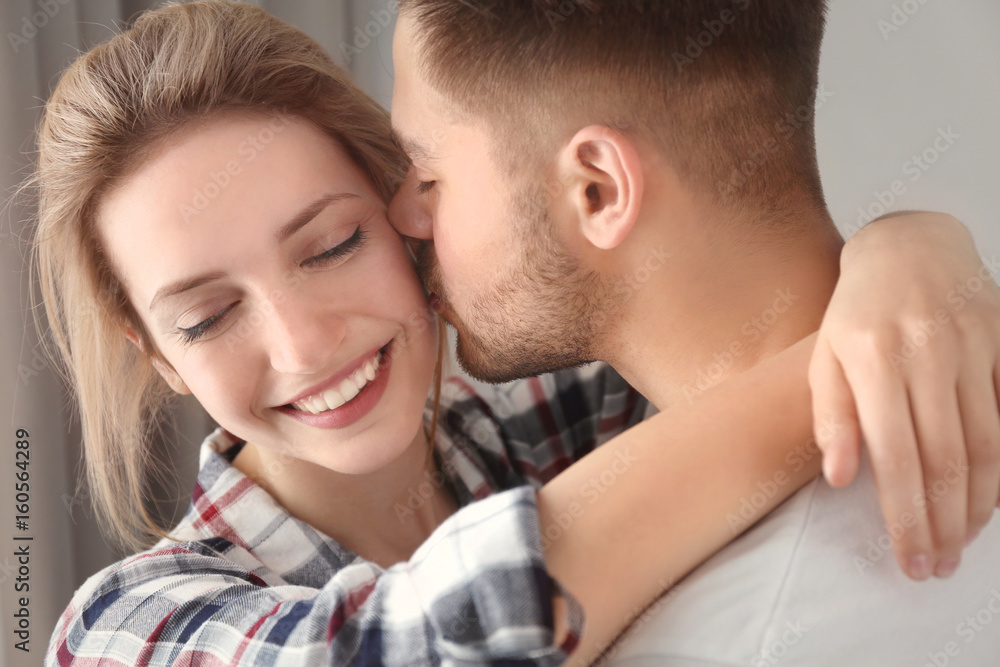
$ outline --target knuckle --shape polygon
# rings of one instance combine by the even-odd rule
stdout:
[[[1000,431],[996,432],[972,435],[967,440],[968,457],[971,464],[996,470],[1000,470]]]
[[[890,481],[905,477],[910,474],[915,465],[914,458],[907,450],[893,446],[889,446],[881,448],[870,448],[873,465],[875,466],[877,475]]]
[[[923,462],[926,489],[929,493],[933,492],[935,488],[940,486],[939,483],[943,482],[950,469],[945,461],[945,457],[939,456],[928,459]]]
[[[962,520],[958,520],[941,512],[938,516],[934,516],[934,528],[935,544],[940,551],[951,552],[961,551],[966,533],[966,521]]]
[[[854,326],[844,328],[838,332],[837,337],[851,352],[852,357],[860,359],[880,357],[882,352],[889,347],[886,344],[895,328],[891,326],[887,327],[877,325],[873,323],[859,323]]]
[[[881,360],[885,358],[886,353],[893,352],[898,346],[902,333],[897,326],[888,327],[868,327],[857,332],[855,341],[861,354],[872,360],[876,359]]]
[[[946,453],[942,448],[939,455],[924,462],[925,480],[925,490],[929,500],[936,503],[947,497],[952,497],[955,492],[965,493],[967,487],[969,467],[963,452],[954,451]]]
[[[984,314],[972,308],[967,308],[953,314],[955,330],[960,338],[965,341],[977,340],[976,341],[987,339],[989,333],[988,328],[988,322],[992,322],[992,318],[984,318]]]

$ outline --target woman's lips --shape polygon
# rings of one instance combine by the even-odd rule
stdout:
[[[291,403],[290,405],[299,410],[313,414],[340,407],[354,398],[374,379],[382,358],[382,350],[380,349],[370,358],[357,367],[355,371],[335,385],[325,390]]]
[[[381,398],[387,386],[395,348],[395,339],[379,350],[381,358],[372,379],[367,381],[354,397],[337,407],[315,413],[298,409],[289,404],[275,408],[279,412],[309,426],[325,429],[337,429],[346,427],[360,420],[372,410]],[[314,408],[319,407],[314,400],[312,404]],[[364,364],[358,369],[364,372]]]

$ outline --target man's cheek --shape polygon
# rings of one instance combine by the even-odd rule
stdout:
[[[463,273],[463,253],[460,248],[455,248],[450,244],[455,239],[447,239],[440,245],[435,242],[434,250],[438,276],[448,287],[452,287],[455,280],[461,280]]]
[[[461,288],[463,284],[463,280],[460,274],[456,275],[455,267],[448,261],[443,261],[438,257],[436,276],[437,287],[442,288],[447,296],[452,297],[455,293],[457,288]]]

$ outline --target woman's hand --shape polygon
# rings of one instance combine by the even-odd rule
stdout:
[[[931,213],[905,213],[877,220],[848,241],[841,256],[841,275],[821,327],[809,371],[817,442],[822,450],[824,475],[833,487],[847,486],[857,474],[862,437],[868,448],[883,512],[900,566],[914,579],[950,575],[958,565],[963,547],[989,522],[1000,495],[1000,415],[997,410],[1000,381],[1000,291],[995,282],[999,268],[995,257],[982,263],[967,229],[951,216]]]

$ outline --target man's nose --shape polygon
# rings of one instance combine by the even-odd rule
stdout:
[[[388,217],[389,221],[399,234],[405,237],[426,240],[432,239],[433,233],[432,217],[416,192],[417,180],[414,171],[411,167],[390,204],[388,211]]]

